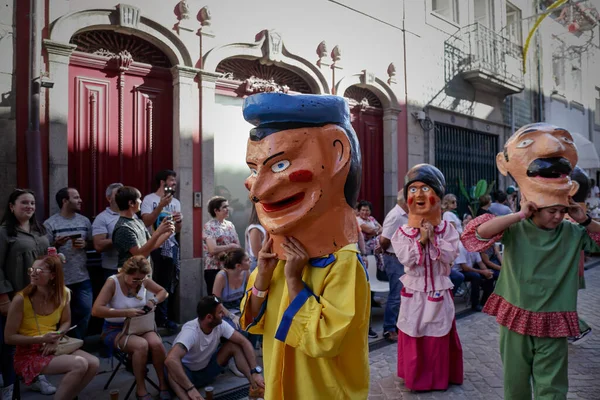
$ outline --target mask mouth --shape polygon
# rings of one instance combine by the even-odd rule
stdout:
[[[303,200],[305,196],[305,192],[301,192],[294,195],[277,202],[271,203],[262,203],[263,209],[268,213],[282,210],[297,204]]]
[[[569,160],[563,157],[555,157],[551,158],[542,158],[534,160],[529,166],[527,172],[528,177],[551,179],[561,179],[569,177],[573,168]]]

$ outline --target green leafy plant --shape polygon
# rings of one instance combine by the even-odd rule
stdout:
[[[472,216],[475,217],[479,207],[479,199],[481,196],[490,194],[491,191],[495,184],[495,181],[492,181],[489,185],[486,180],[482,179],[477,182],[474,186],[470,187],[468,192],[462,180],[459,177],[459,188],[462,195],[467,201],[469,210]]]

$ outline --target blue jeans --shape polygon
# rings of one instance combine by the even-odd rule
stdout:
[[[457,290],[461,286],[465,279],[465,277],[462,272],[452,269],[450,274],[450,278],[454,286],[452,290],[453,295],[455,295]]]
[[[15,346],[5,344],[4,339],[4,332],[6,324],[6,316],[0,316],[1,327],[0,338],[0,364],[2,376],[3,377],[4,387],[14,384],[16,377],[14,369],[13,360],[15,352]]]
[[[91,313],[93,302],[93,294],[91,281],[89,279],[79,283],[68,285],[67,286],[71,291],[71,300],[70,304],[71,310],[71,326],[77,325],[78,327],[69,332],[69,336],[76,338],[83,339],[85,336],[91,315]]]
[[[399,261],[395,255],[384,253],[383,257],[385,270],[389,280],[390,289],[384,312],[384,319],[383,332],[397,332],[397,322],[400,305],[400,293],[403,286],[399,279],[404,273],[404,266]]]

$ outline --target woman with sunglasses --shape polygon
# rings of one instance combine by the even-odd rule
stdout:
[[[77,350],[70,354],[55,355],[60,338],[68,332],[71,322],[70,293],[64,284],[64,277],[61,257],[54,255],[44,256],[35,261],[29,271],[31,283],[23,290],[15,295],[10,307],[5,332],[5,342],[17,346],[14,358],[14,369],[27,385],[31,384],[39,374],[64,374],[54,398],[61,400],[74,399],[91,381],[96,375],[99,365],[99,359],[81,350]]]
[[[460,235],[463,230],[463,225],[457,213],[457,197],[453,194],[447,194],[443,197],[441,206],[443,215],[442,220],[447,221],[453,225]]]
[[[145,381],[148,350],[152,353],[152,362],[156,371],[159,382],[161,400],[171,399],[164,373],[164,364],[166,352],[161,340],[156,331],[151,331],[139,336],[134,334],[127,337],[120,335],[123,329],[125,318],[140,316],[155,309],[156,305],[167,299],[168,292],[147,276],[151,273],[151,267],[147,258],[141,255],[137,255],[130,258],[124,263],[118,274],[112,276],[107,280],[93,305],[92,316],[105,319],[102,334],[103,341],[111,354],[115,347],[131,355],[133,370],[136,381],[136,397],[140,400],[151,400],[152,396],[147,391]]]
[[[27,272],[37,258],[46,254],[49,244],[44,226],[37,221],[35,213],[36,207],[34,193],[26,189],[15,189],[9,196],[3,216],[0,222],[0,359],[0,367],[3,378],[2,399],[11,399],[15,374],[13,365],[14,347],[6,344],[3,337],[6,324],[6,318],[13,295],[22,290],[31,282]],[[30,388],[45,395],[52,395],[57,390],[41,375]]]

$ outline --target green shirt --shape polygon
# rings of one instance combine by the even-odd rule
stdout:
[[[555,312],[576,311],[577,301],[577,292],[579,287],[578,266],[582,250],[593,252],[600,252],[600,247],[590,237],[584,227],[564,220],[556,229],[548,230],[539,228],[529,218],[512,225],[504,231],[502,242],[505,247],[501,273],[494,292],[513,305],[532,312]]]

